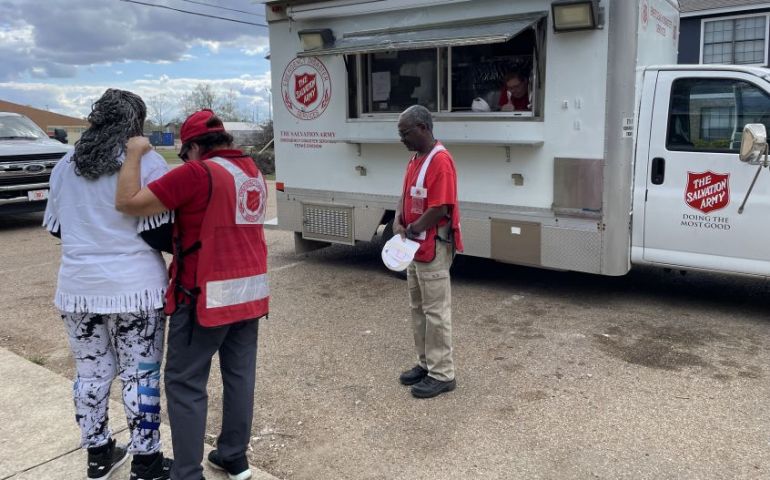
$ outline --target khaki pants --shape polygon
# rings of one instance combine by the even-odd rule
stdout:
[[[455,377],[452,353],[451,330],[451,293],[449,269],[451,265],[453,253],[452,245],[445,242],[437,241],[435,259],[430,263],[412,262],[408,268],[407,275],[415,345],[419,360],[419,365],[428,370],[430,376],[441,381],[452,381]]]

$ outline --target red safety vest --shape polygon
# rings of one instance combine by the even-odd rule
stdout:
[[[447,150],[437,141],[434,147],[423,162],[414,184],[405,184],[405,189],[403,193],[404,203],[402,207],[404,221],[408,218],[414,218],[414,222],[425,212],[428,192],[425,186],[425,178],[432,159],[438,153]],[[419,236],[416,240],[420,245],[414,257],[414,261],[425,262],[431,262],[435,257],[435,247],[438,236],[439,226],[434,226],[429,228]],[[455,197],[454,203],[450,205],[449,230],[457,251],[463,251],[459,220],[459,206]],[[418,157],[416,153],[412,160]]]
[[[266,206],[267,190],[263,176],[250,157],[214,157],[203,161],[211,177],[211,196],[201,225],[200,244],[196,274],[196,286],[192,292],[184,292],[196,298],[196,315],[198,323],[204,327],[215,327],[261,317],[268,313],[269,293],[267,271],[267,252],[263,226]],[[182,263],[184,255],[177,251],[176,263]],[[176,300],[176,292],[171,291],[169,298]]]

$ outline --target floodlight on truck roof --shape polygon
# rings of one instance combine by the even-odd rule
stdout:
[[[555,32],[561,32],[596,29],[602,26],[600,22],[598,0],[557,0],[552,3],[553,21],[553,27]]]
[[[298,34],[304,51],[311,51],[331,46],[334,42],[334,37],[330,29],[308,29],[299,31]]]

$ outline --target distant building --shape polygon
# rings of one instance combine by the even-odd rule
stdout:
[[[732,64],[768,66],[768,25],[770,25],[770,2],[758,0],[680,0],[680,32],[678,62],[682,64]]]
[[[239,147],[244,146],[253,146],[262,143],[263,127],[257,123],[245,122],[223,122],[226,131],[234,136],[234,144]]]
[[[80,139],[81,134],[90,126],[88,120],[67,116],[44,110],[18,104],[6,101],[0,100],[0,111],[18,113],[26,116],[39,126],[51,136],[56,128],[64,129],[68,135],[68,140],[69,144],[73,144]]]

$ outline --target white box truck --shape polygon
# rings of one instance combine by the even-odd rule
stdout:
[[[421,104],[433,111],[435,136],[452,152],[456,163],[465,254],[511,263],[608,275],[625,275],[633,263],[761,276],[770,275],[770,250],[767,246],[770,178],[759,177],[745,210],[738,211],[757,169],[738,160],[743,126],[770,122],[770,70],[752,66],[676,65],[679,15],[675,0],[437,0],[321,1],[279,0],[266,2],[271,51],[279,228],[294,230],[298,251],[330,243],[352,244],[372,240],[378,229],[393,219],[409,152],[399,143],[396,125],[399,112],[413,104]],[[514,71],[528,83],[526,107],[504,109],[505,82]]]

